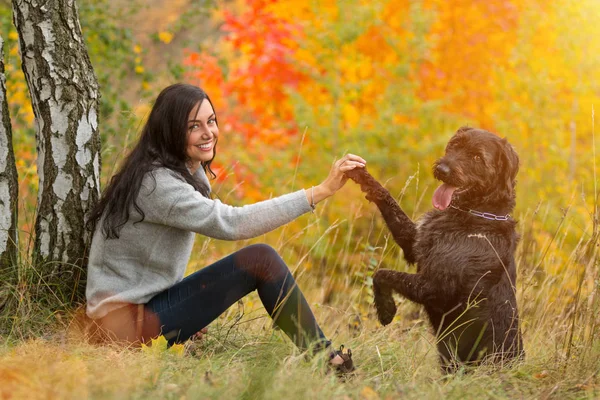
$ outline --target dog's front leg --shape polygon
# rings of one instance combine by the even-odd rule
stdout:
[[[435,294],[435,290],[431,286],[429,282],[419,273],[413,274],[385,269],[380,269],[373,275],[373,285],[375,305],[379,321],[384,325],[390,324],[396,312],[396,307],[392,295],[394,290],[404,297],[412,301],[420,304],[424,304],[429,301],[431,296]]]
[[[403,211],[392,195],[374,178],[373,178],[365,168],[357,168],[346,173],[346,175],[360,185],[362,191],[366,193],[366,198],[377,205],[395,241],[403,250],[404,256],[408,263],[413,264],[415,260],[413,248],[416,232],[416,225]]]

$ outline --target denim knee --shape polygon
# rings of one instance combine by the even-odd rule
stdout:
[[[248,246],[244,250],[245,250],[257,255],[261,258],[269,259],[274,258],[280,258],[278,252],[272,246],[262,243],[255,244]]]
[[[265,244],[253,244],[239,251],[236,260],[239,266],[253,272],[253,275],[257,275],[265,278],[269,276],[273,278],[280,278],[286,275],[289,271],[287,266],[277,251],[269,245]]]

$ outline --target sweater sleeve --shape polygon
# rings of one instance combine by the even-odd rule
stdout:
[[[306,197],[304,189],[272,199],[241,207],[225,205],[221,201],[205,198],[190,185],[171,175],[162,175],[156,179],[156,190],[152,191],[149,197],[159,197],[157,202],[152,202],[154,206],[163,207],[168,206],[167,210],[163,209],[164,220],[160,223],[182,229],[192,231],[217,239],[230,240],[247,239],[262,235],[290,222],[311,209]],[[171,205],[165,204],[165,200]]]

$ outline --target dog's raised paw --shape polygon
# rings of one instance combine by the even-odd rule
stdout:
[[[372,183],[374,180],[366,170],[365,168],[357,168],[345,172],[345,175],[356,183],[360,185],[361,191],[367,194],[367,199],[371,201],[373,200],[369,197],[373,197],[373,185]]]
[[[392,290],[387,285],[387,280],[391,271],[383,269],[379,269],[373,276],[373,288],[375,307],[377,312],[377,316],[380,322],[385,326],[392,322],[397,310],[392,294]]]
[[[387,325],[392,322],[397,310],[394,300],[390,292],[382,290],[376,286],[374,286],[374,295],[375,307],[377,312],[377,316],[382,325]]]
[[[391,323],[397,311],[396,306],[392,297],[379,297],[375,296],[375,303],[377,314],[378,319],[382,325],[386,326]]]
[[[344,172],[347,177],[360,184],[365,182],[368,175],[368,173],[365,168],[357,168]]]

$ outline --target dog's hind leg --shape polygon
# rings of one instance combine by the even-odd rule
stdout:
[[[405,259],[412,265],[415,261],[415,257],[413,251],[413,247],[416,231],[416,225],[403,211],[391,194],[374,178],[369,173],[365,168],[357,168],[344,174],[360,185],[362,191],[366,193],[367,200],[374,202],[378,207],[395,241],[403,250]]]

